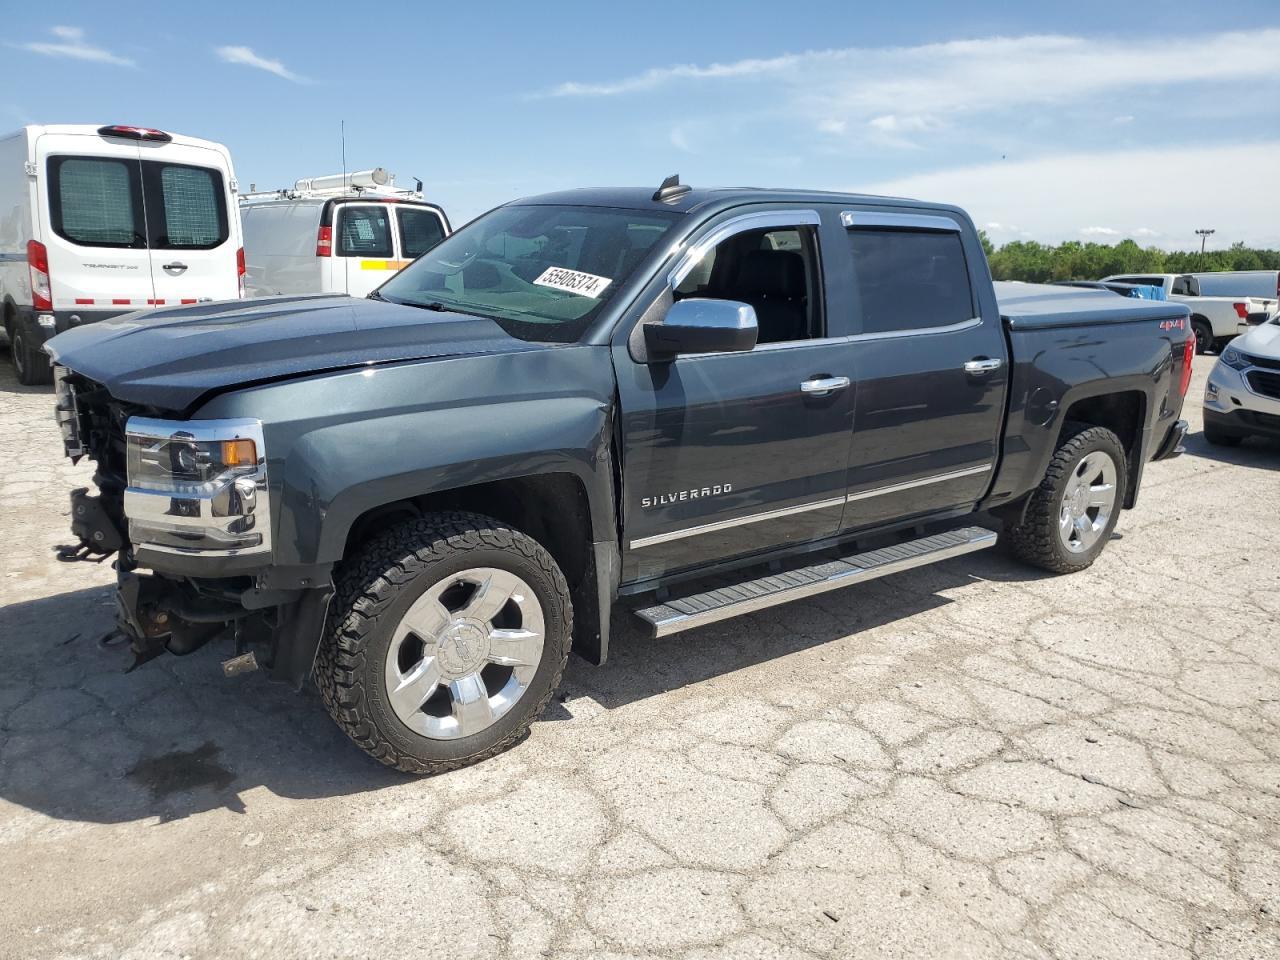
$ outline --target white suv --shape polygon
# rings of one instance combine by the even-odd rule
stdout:
[[[1280,438],[1280,317],[1276,317],[1237,338],[1224,350],[1209,376],[1204,401],[1204,434],[1209,443],[1236,446],[1245,436],[1254,435]]]

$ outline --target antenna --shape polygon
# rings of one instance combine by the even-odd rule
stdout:
[[[344,192],[348,189],[349,185],[347,181],[347,166],[345,150],[345,121],[343,118],[340,122],[340,131],[341,151],[343,178],[343,188]]]
[[[674,174],[664,179],[662,183],[652,196],[652,200],[656,202],[667,202],[672,201],[692,190],[690,186],[680,184],[679,174]]]

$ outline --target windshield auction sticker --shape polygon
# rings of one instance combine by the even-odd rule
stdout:
[[[598,297],[612,281],[611,279],[565,268],[550,267],[534,280],[534,284],[553,288],[586,297]]]

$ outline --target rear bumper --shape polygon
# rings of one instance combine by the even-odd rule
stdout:
[[[32,333],[35,340],[41,345],[56,335],[77,327],[116,317],[134,311],[128,310],[68,310],[36,311],[30,307],[20,307],[17,314],[17,322],[27,321],[27,327]]]
[[[1174,458],[1186,451],[1182,444],[1190,426],[1186,420],[1178,419],[1169,429],[1164,439],[1151,459],[1157,461]]]

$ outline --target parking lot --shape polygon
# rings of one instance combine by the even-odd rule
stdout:
[[[314,693],[294,694],[258,673],[224,680],[216,647],[154,661],[127,675],[128,651],[98,644],[113,622],[109,567],[54,562],[52,547],[67,540],[66,492],[92,473],[62,458],[48,388],[17,387],[5,358],[0,378],[0,535],[3,539],[0,705],[0,954],[18,957],[887,957],[1277,957],[1280,945],[1280,446],[1251,442],[1233,450],[1208,447],[1199,434],[1199,399],[1212,358],[1199,357],[1186,412],[1194,427],[1185,457],[1149,466],[1138,508],[1122,517],[1119,537],[1091,570],[1069,578],[1042,576],[990,551],[663,640],[650,642],[620,616],[608,667],[571,662],[562,693],[524,744],[480,766],[422,781],[391,773],[365,758],[331,722]]]

